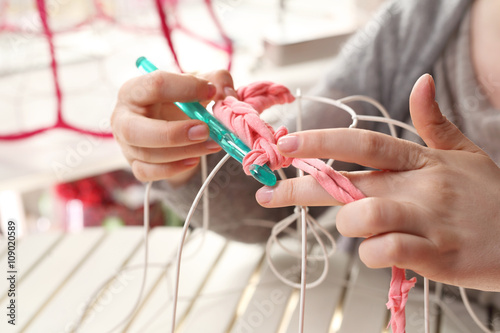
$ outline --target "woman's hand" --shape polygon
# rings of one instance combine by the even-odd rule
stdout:
[[[180,185],[186,182],[196,171],[196,167],[199,163],[200,156],[218,152],[221,148],[214,142],[209,139],[209,128],[203,121],[189,119],[184,113],[175,106],[173,102],[187,102],[198,101],[206,104],[211,99],[215,100],[222,99],[228,95],[236,96],[230,74],[226,71],[220,70],[204,75],[203,78],[191,75],[177,74],[159,71],[134,78],[125,83],[120,90],[117,103],[111,119],[113,133],[130,165],[135,176],[142,181],[150,181],[162,179],[167,179],[175,185]]]
[[[278,142],[278,147],[284,155],[305,158],[331,158],[356,163],[381,170],[344,173],[368,198],[343,206],[337,216],[337,228],[344,236],[365,238],[359,249],[360,257],[367,266],[374,268],[395,266],[410,269],[433,280],[471,288],[500,291],[500,168],[479,148],[470,141],[451,123],[442,115],[435,100],[434,82],[429,75],[425,75],[417,81],[410,98],[410,111],[414,125],[427,147],[378,133],[354,129],[337,129],[309,131],[287,135]],[[265,207],[274,207],[296,205],[340,205],[309,176],[280,182],[275,188],[264,187],[258,191],[256,197],[259,203]]]

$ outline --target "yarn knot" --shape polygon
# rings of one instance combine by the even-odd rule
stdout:
[[[266,164],[274,171],[282,168],[286,168],[292,164],[293,158],[283,156],[279,151],[276,144],[279,138],[288,134],[288,131],[286,127],[282,126],[274,133],[272,140],[267,140],[263,138],[258,138],[255,140],[250,153],[246,155],[243,161],[244,172],[249,175],[249,167],[253,164],[262,165]]]
[[[259,113],[274,105],[279,104],[289,103],[293,102],[295,98],[293,96],[285,86],[267,81],[261,81],[238,89],[237,94],[239,99],[246,102],[254,107],[255,110]]]

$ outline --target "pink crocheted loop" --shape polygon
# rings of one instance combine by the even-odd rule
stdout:
[[[274,171],[291,165],[293,158],[289,158],[284,156],[280,154],[275,143],[268,142],[267,140],[261,139],[257,139],[251,152],[246,155],[243,161],[244,170],[246,174],[249,174],[249,169],[250,165],[254,164],[261,165],[268,164],[269,168]]]
[[[232,96],[228,96],[223,101],[219,101],[214,105],[213,110],[214,116],[233,132],[236,133],[245,144],[251,148],[254,146],[254,142],[257,138],[262,137],[272,142],[274,138],[272,127],[268,126],[262,126],[262,122],[256,110],[250,104],[238,100]]]
[[[262,81],[260,82],[256,82],[244,87],[239,88],[237,92],[239,99],[253,106],[256,111],[260,114],[265,110],[273,105],[289,103],[293,102],[295,99],[288,89],[284,86],[267,81]]]
[[[282,126],[274,134],[273,140],[267,140],[263,138],[257,138],[254,142],[251,152],[244,157],[243,164],[244,170],[247,175],[249,174],[249,166],[253,164],[262,165],[267,164],[273,171],[290,166],[294,158],[286,157],[280,154],[276,143],[279,139],[281,137],[288,134],[286,127]]]

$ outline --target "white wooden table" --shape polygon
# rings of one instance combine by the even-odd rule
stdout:
[[[173,269],[169,264],[175,256],[181,233],[179,228],[155,228],[150,232],[149,261],[144,296],[139,309],[133,317],[129,315],[137,298],[142,280],[144,252],[142,227],[128,227],[110,231],[93,227],[76,234],[53,233],[29,236],[18,242],[16,252],[17,277],[16,294],[16,326],[9,325],[7,315],[9,301],[7,280],[2,278],[0,284],[0,332],[48,332],[52,333],[75,332],[107,332],[124,319],[124,323],[117,332],[170,332],[172,301]],[[208,231],[204,236],[193,236],[185,249],[181,272],[180,295],[177,316],[177,332],[236,333],[262,332],[267,333],[297,332],[299,291],[282,284],[272,273],[263,258],[264,250],[261,245],[250,245],[229,241]],[[325,282],[319,287],[308,290],[306,298],[305,332],[380,333],[387,332],[388,313],[385,306],[390,277],[387,270],[369,270],[354,256],[339,251],[330,260],[331,269]],[[433,326],[440,326],[439,332],[482,332],[472,323],[459,299],[448,298],[444,302],[454,313],[433,312]],[[411,291],[407,312],[407,333],[423,332],[423,307],[421,290]],[[275,253],[277,266],[292,277],[299,275],[298,260]],[[74,329],[88,301],[105,281],[109,281],[91,308],[79,330]],[[6,242],[3,238],[0,242],[0,266],[7,275]],[[479,315],[484,321],[487,317],[487,310],[479,308]],[[462,328],[455,327],[454,316],[463,322]],[[123,267],[130,267],[120,272],[115,279],[108,280]],[[313,273],[321,268],[312,264],[309,270]]]

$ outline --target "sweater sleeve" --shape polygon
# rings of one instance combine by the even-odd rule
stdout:
[[[381,102],[388,110],[393,118],[404,121],[408,119],[408,98],[413,84],[422,73],[430,72],[434,63],[438,58],[450,35],[457,27],[470,2],[469,0],[396,0],[385,5],[371,21],[348,41],[340,53],[333,61],[328,74],[307,94],[335,98],[358,94],[369,96]],[[277,222],[292,213],[292,208],[266,209],[257,204],[254,195],[261,185],[243,173],[239,163],[231,159],[215,177],[209,188],[210,208],[210,229],[232,239],[247,242],[258,242],[266,240],[270,232],[270,227],[262,227],[264,221]],[[304,104],[303,119],[304,129],[340,127],[348,126],[351,121],[347,114],[315,102],[308,102]],[[161,191],[163,197],[169,206],[184,219],[201,184],[200,176],[194,176],[184,187],[173,188],[165,181],[157,182],[153,188]],[[270,118],[274,121],[273,125],[285,124],[291,132],[295,129],[296,113],[280,114],[281,108],[271,111]],[[376,110],[366,105],[359,103],[351,105],[361,114],[376,114]],[[207,157],[210,171],[224,154],[218,154]],[[387,125],[359,124],[363,127],[386,132]],[[194,215],[193,226],[200,226],[202,218],[201,206]],[[311,208],[310,213],[314,215],[322,214],[326,208]]]
[[[339,98],[351,95],[363,95],[371,97],[380,102],[388,111],[393,118],[403,121],[409,120],[409,96],[414,83],[422,74],[431,73],[434,65],[443,51],[450,36],[458,28],[472,0],[397,0],[388,2],[374,17],[345,44],[326,75],[312,90],[311,95]],[[339,123],[343,125],[351,122],[346,115],[341,115],[342,121],[338,121],[339,113],[326,111],[329,107],[323,105],[308,107],[306,116],[307,128],[331,127]],[[380,115],[375,109],[363,103],[353,104],[358,114]],[[364,123],[360,127],[386,132],[388,128],[386,124]]]

